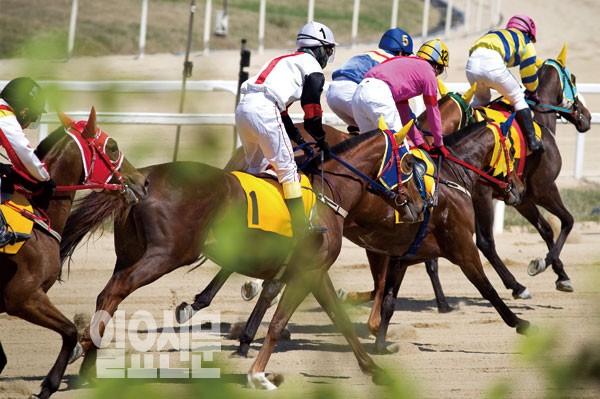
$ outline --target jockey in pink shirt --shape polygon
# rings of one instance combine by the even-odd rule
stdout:
[[[361,132],[371,131],[377,128],[380,115],[382,115],[390,129],[398,131],[414,117],[407,101],[412,98],[422,94],[425,105],[427,118],[433,135],[435,151],[447,156],[447,151],[443,144],[440,115],[437,100],[438,87],[437,78],[448,65],[448,49],[438,38],[427,42],[422,45],[417,53],[417,57],[394,57],[374,67],[367,73],[357,89],[352,101],[352,107],[355,119]],[[415,146],[429,149],[417,128],[413,125],[407,135]]]

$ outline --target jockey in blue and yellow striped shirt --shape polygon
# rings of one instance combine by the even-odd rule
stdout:
[[[532,18],[518,13],[508,21],[506,29],[492,30],[477,40],[471,48],[466,68],[466,75],[470,84],[477,83],[477,87],[474,95],[472,106],[487,105],[490,101],[492,88],[510,101],[517,113],[516,118],[522,130],[527,136],[530,149],[534,152],[543,152],[543,143],[536,138],[531,114],[525,96],[535,99],[538,86],[537,70],[539,65],[534,45],[536,38],[536,28]],[[521,80],[526,89],[524,94],[517,80],[507,68],[519,67]]]

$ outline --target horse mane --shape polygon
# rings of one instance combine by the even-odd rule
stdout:
[[[60,251],[61,265],[61,269],[67,259],[70,261],[73,254],[76,248],[88,234],[98,231],[102,233],[107,226],[110,219],[119,220],[124,220],[132,206],[128,205],[117,196],[96,192],[91,193],[76,200],[74,205],[75,209],[69,214],[62,236]],[[91,234],[89,235],[86,241],[90,238]]]
[[[487,121],[481,121],[466,126],[459,130],[443,137],[444,145],[448,145],[451,146],[467,137],[474,132],[487,125]]]
[[[61,126],[51,133],[44,139],[40,142],[34,152],[39,159],[43,159],[53,146],[61,139],[66,135],[66,132],[62,126]]]
[[[361,144],[377,134],[381,133],[381,130],[375,128],[375,130],[357,135],[350,138],[342,141],[330,147],[330,151],[336,154],[344,152],[353,148]],[[316,171],[321,163],[321,156],[315,156],[302,170],[309,171]],[[329,154],[325,154],[324,160],[330,159]]]

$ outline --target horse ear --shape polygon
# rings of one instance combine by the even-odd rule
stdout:
[[[437,80],[438,84],[438,89],[440,93],[441,96],[445,96],[449,91],[446,86],[438,76]]]
[[[62,125],[66,128],[69,128],[76,122],[61,111],[57,111],[57,115]]]
[[[563,68],[566,66],[567,47],[567,43],[565,42],[562,49],[559,54],[556,60]]]
[[[477,85],[476,81],[469,89],[469,90],[462,95],[462,97],[466,104],[470,104],[471,101],[477,86]]]
[[[83,132],[83,136],[85,137],[89,137],[91,138],[96,136],[97,125],[96,124],[96,114],[95,107],[92,106],[88,120],[85,128]]]
[[[384,118],[383,114],[379,116],[378,122],[378,126],[379,130],[384,131],[388,130],[388,126]]]

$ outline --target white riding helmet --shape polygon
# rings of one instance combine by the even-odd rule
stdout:
[[[334,46],[338,44],[335,41],[334,35],[331,29],[322,23],[311,21],[302,27],[297,36],[296,44],[298,48],[308,48],[322,46]]]

